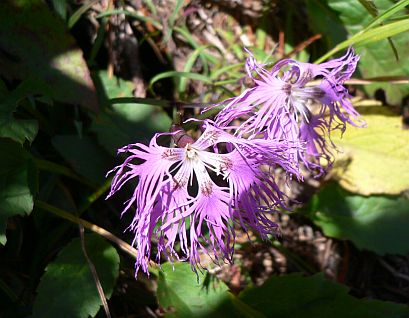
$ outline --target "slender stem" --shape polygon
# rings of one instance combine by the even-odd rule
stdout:
[[[63,175],[70,178],[80,182],[92,188],[95,188],[95,184],[85,178],[81,177],[76,174],[70,169],[66,167],[47,160],[40,159],[36,158],[35,162],[38,168],[41,170],[47,171]]]
[[[84,231],[84,227],[83,225],[79,225],[80,238],[81,244],[81,248],[84,256],[87,262],[91,272],[94,279],[95,284],[105,312],[107,318],[111,318],[111,316],[109,308],[105,294],[102,286],[96,269],[94,264],[88,255],[85,244]]]
[[[138,254],[137,250],[113,234],[106,230],[92,223],[77,217],[72,214],[61,209],[39,200],[35,200],[35,206],[53,214],[69,221],[77,224],[82,225],[86,228],[96,233],[113,242],[118,245],[120,249],[121,249],[132,257],[136,257]]]
[[[160,99],[147,98],[125,97],[119,97],[117,98],[113,98],[109,100],[110,104],[140,104],[159,107],[164,108],[172,108],[176,107],[177,108],[205,108],[213,105],[209,103],[191,103],[179,101],[159,100]]]
[[[202,120],[212,117],[222,110],[225,106],[223,105],[221,106],[216,106],[203,113],[202,113],[195,119]],[[200,121],[190,121],[182,125],[185,130],[187,131],[200,124],[201,124]]]
[[[19,300],[19,298],[11,288],[1,279],[0,280],[0,289],[10,298],[12,302],[20,302],[21,305],[26,306],[26,304],[21,300]]]
[[[343,84],[352,85],[369,85],[375,83],[381,82],[385,82],[391,84],[409,84],[409,77],[407,76],[392,76],[390,77],[381,77],[366,79],[355,79],[351,78],[350,80],[346,80]]]
[[[376,83],[380,83],[399,84],[409,84],[409,76],[382,76],[380,77],[376,77],[365,79],[360,79],[352,78],[348,80],[344,81],[344,84],[349,85],[368,85]],[[311,81],[305,86],[313,86],[318,85],[322,81],[320,80],[313,80],[315,81]]]
[[[97,200],[108,190],[111,184],[112,178],[108,178],[105,182],[90,195],[86,198],[86,202],[80,206],[78,210],[78,214],[80,215],[84,212]]]

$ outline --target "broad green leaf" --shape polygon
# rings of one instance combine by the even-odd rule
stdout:
[[[357,53],[361,56],[358,68],[363,78],[398,75],[409,76],[409,60],[406,58],[409,54],[409,50],[407,34],[409,27],[409,19],[406,19],[388,24],[383,19],[373,18],[359,2],[355,0],[327,0],[329,5],[334,11],[338,12],[343,25],[348,31],[350,35],[356,34],[372,24],[371,22],[379,23],[384,21],[385,25],[377,28],[372,28],[369,32],[371,33],[363,32],[369,36],[365,41],[361,42],[362,46],[357,49]],[[385,89],[387,101],[391,104],[399,104],[403,98],[409,93],[409,85],[396,85],[384,83],[377,83],[363,87],[370,94],[374,94],[377,89]],[[404,14],[405,11],[389,10],[395,3],[395,1],[389,0],[376,0],[374,2],[380,13],[379,18],[385,11],[388,18],[391,18],[390,11],[394,14]],[[400,30],[407,30],[403,33],[392,37],[393,43],[401,60],[396,61],[393,50],[386,39],[370,44],[368,41],[393,35],[381,32],[383,31],[399,31]],[[401,3],[398,8],[402,9]],[[391,30],[391,26],[396,29]]]
[[[333,141],[339,149],[335,159],[335,165],[332,172],[336,178],[345,189],[364,195],[377,194],[397,194],[409,188],[409,171],[406,166],[409,161],[409,131],[402,128],[401,116],[396,115],[385,106],[367,106],[357,108],[367,123],[367,128],[357,128],[349,126],[342,138],[333,136]]]
[[[25,87],[27,87],[26,83],[24,83],[15,90],[10,93],[0,80],[0,101],[0,137],[10,138],[22,144],[23,144],[26,139],[31,143],[37,135],[38,129],[38,124],[37,120],[31,119],[19,119],[15,118],[14,114],[16,111],[19,102],[27,97],[27,92]]]
[[[177,263],[173,265],[169,263],[165,263],[162,267],[163,272],[159,272],[158,288],[157,293],[159,304],[166,313],[166,317],[220,317],[223,310],[219,309],[225,306],[231,309],[230,314],[236,312],[231,302],[227,287],[223,282],[210,279],[204,274],[199,272],[197,277],[188,263]],[[244,317],[250,317],[245,314]],[[246,308],[246,304],[242,305]]]
[[[106,172],[113,168],[112,167],[111,159],[108,153],[98,144],[97,140],[87,137],[80,138],[79,136],[71,135],[59,135],[52,138],[52,143],[58,152],[73,169],[81,175],[84,176],[96,184],[102,183],[105,179]]]
[[[110,103],[109,99],[115,99],[128,97],[132,97],[132,93],[134,86],[132,82],[127,81],[114,77],[111,80],[104,71],[97,73],[95,80],[99,87],[101,103],[104,107],[96,118],[94,118],[91,128],[97,135],[99,143],[107,149],[111,154],[116,154],[118,148],[131,143],[147,141],[154,133],[159,132],[168,131],[171,124],[169,116],[159,107],[161,103],[152,102],[152,106],[148,102]]]
[[[350,239],[358,248],[363,249],[371,250],[379,254],[393,253],[406,254],[409,252],[409,230],[409,201],[403,197],[385,196],[372,196],[366,197],[351,193],[344,190],[336,184],[331,184],[323,189],[313,197],[309,216],[313,219],[315,223],[321,227],[326,235],[342,239]]]
[[[0,74],[10,79],[24,80],[29,79],[37,84],[31,93],[49,96],[56,100],[97,110],[97,102],[94,85],[92,81],[81,51],[77,48],[73,37],[68,33],[62,20],[51,12],[43,1],[8,1],[1,1],[0,8],[0,19],[1,23],[0,34]]]
[[[409,310],[406,306],[387,302],[368,300],[361,300],[348,295],[348,288],[325,279],[321,273],[310,277],[304,277],[299,274],[292,274],[280,277],[272,277],[260,287],[250,287],[246,289],[237,297],[229,294],[225,285],[219,282],[219,286],[214,286],[212,281],[207,279],[203,274],[199,273],[199,281],[187,263],[176,263],[173,271],[172,266],[167,262],[163,268],[163,272],[159,276],[157,296],[159,304],[167,317],[247,317],[314,318],[318,317],[385,318],[394,318],[407,317]]]
[[[319,317],[344,318],[394,318],[407,317],[409,310],[407,306],[386,302],[371,300],[361,300],[348,295],[348,287],[334,283],[324,278],[322,273],[308,277],[303,277],[299,274],[291,274],[286,276],[276,277],[271,277],[260,288],[249,288],[240,294],[239,299],[243,302],[258,310],[267,317],[294,318],[315,318]]]
[[[33,318],[53,318],[57,317],[64,318],[81,318],[94,317],[98,312],[102,303],[98,293],[96,285],[87,261],[84,256],[79,239],[77,238],[64,247],[55,260],[48,265],[37,289],[37,296],[34,301],[33,314]],[[106,297],[109,299],[112,294],[115,281],[119,273],[119,256],[116,250],[102,238],[94,234],[85,235],[85,243],[87,254],[94,265]]]
[[[344,27],[338,16],[338,13],[329,7],[326,0],[320,0],[318,1],[306,1],[307,8],[308,12],[308,20],[309,24],[314,31],[315,32],[323,34],[323,37],[321,41],[324,41],[327,49],[333,48],[337,44],[341,42],[347,38],[347,32]]]
[[[36,170],[28,153],[18,144],[8,139],[0,138],[0,225],[0,244],[6,244],[6,235],[7,219],[12,216],[29,214],[33,208],[33,196],[36,186]]]

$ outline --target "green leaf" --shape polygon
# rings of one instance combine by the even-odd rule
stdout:
[[[31,119],[16,119],[13,114],[17,109],[18,103],[27,97],[26,83],[21,84],[16,90],[9,92],[0,80],[0,101],[0,137],[10,138],[22,144],[23,144],[26,139],[31,143],[37,135],[38,129],[38,121]]]
[[[109,154],[99,145],[97,141],[89,137],[85,137],[81,138],[75,135],[60,135],[55,137],[51,140],[53,145],[59,153],[72,168],[81,175],[87,178],[97,184],[104,182],[106,173],[112,168],[112,163]]]
[[[150,82],[149,87],[152,88],[153,84],[160,80],[167,78],[188,78],[204,82],[204,83],[211,84],[212,82],[210,78],[204,75],[196,73],[188,72],[168,71],[159,74],[153,77]]]
[[[372,17],[358,1],[352,0],[327,0],[330,7],[338,13],[343,25],[351,35],[357,34],[363,30],[368,30],[363,33],[350,38],[348,43],[343,41],[343,45],[349,45],[355,43],[360,39],[359,43],[361,47],[357,49],[357,53],[361,56],[358,68],[363,78],[369,78],[379,76],[409,76],[409,60],[405,57],[409,55],[409,47],[407,44],[407,31],[409,28],[409,18],[394,22],[374,28],[374,25],[379,24],[392,16],[392,14],[404,14],[403,6],[403,2],[396,3],[391,0],[379,0],[375,2],[380,14],[377,18],[373,19]],[[369,94],[373,95],[377,89],[384,89],[388,103],[393,104],[399,104],[403,98],[409,93],[409,85],[396,85],[384,83],[376,83],[364,87]],[[393,50],[386,38],[400,32],[404,32],[393,37],[393,43],[401,59],[396,61]],[[379,41],[375,43],[369,43],[375,41]]]
[[[405,254],[409,252],[409,230],[409,201],[403,197],[383,196],[375,196],[365,197],[348,192],[335,184],[331,184],[320,191],[313,199],[309,215],[317,225],[321,227],[326,235],[341,239],[350,239],[358,248],[370,250],[382,255],[388,253],[392,253]]]
[[[29,214],[33,208],[33,194],[36,190],[36,170],[29,155],[19,144],[7,139],[0,138],[0,225],[0,244],[6,244],[6,235],[7,219],[12,216]]]
[[[339,43],[343,41],[347,38],[347,32],[340,19],[337,12],[328,6],[328,1],[324,0],[317,1],[306,1],[308,16],[308,21],[310,26],[314,32],[323,34],[321,41],[325,42],[326,46],[325,49],[329,50]]]
[[[184,4],[184,1],[182,0],[176,0],[175,8],[174,9],[171,14],[171,15],[168,20],[168,27],[166,31],[167,31],[163,40],[166,44],[168,42],[172,35],[172,34],[176,19],[182,8]]]
[[[67,0],[52,0],[52,4],[55,11],[63,20],[66,20],[67,14]]]
[[[336,155],[334,168],[332,172],[335,177],[345,189],[354,192],[365,195],[376,194],[398,194],[409,188],[409,171],[406,164],[409,160],[409,130],[402,130],[402,124],[401,117],[395,114],[385,106],[365,106],[357,108],[367,123],[367,127],[363,128],[349,127],[342,138],[332,135],[332,141],[338,146],[339,150]]]
[[[314,318],[318,317],[345,318],[390,318],[407,317],[409,310],[406,306],[386,302],[371,300],[361,300],[348,295],[348,288],[339,284],[334,283],[324,278],[323,273],[308,277],[303,277],[299,274],[291,274],[286,276],[276,277],[271,277],[260,288],[249,288],[239,295],[240,300],[258,310],[268,317],[293,318]]]
[[[368,13],[375,17],[379,14],[378,10],[375,4],[372,0],[359,0],[359,1],[364,8],[368,11]]]
[[[90,316],[94,317],[98,312],[101,305],[102,304],[91,271],[81,248],[80,240],[77,238],[64,247],[55,260],[48,265],[37,289],[37,296],[34,301],[33,314],[33,318],[53,318],[57,317],[78,318],[86,318]],[[100,281],[106,297],[109,299],[112,294],[115,281],[119,273],[119,256],[116,250],[102,238],[93,234],[85,235],[85,244],[87,253],[95,267]]]
[[[204,284],[207,275],[198,272],[198,276],[193,272],[190,265],[186,263],[177,263],[173,265],[169,263],[165,263],[162,267],[163,272],[159,272],[158,288],[157,293],[158,300],[160,305],[167,314],[167,317],[201,317],[206,316],[215,311],[219,305],[228,299],[228,288],[222,281],[211,281]]]
[[[252,317],[308,318],[325,317],[380,318],[392,318],[407,317],[409,310],[406,306],[387,302],[368,300],[361,300],[348,295],[348,288],[325,279],[321,273],[310,277],[303,277],[299,274],[292,274],[280,277],[272,277],[260,287],[250,287],[246,289],[237,297],[229,294],[225,285],[220,282],[212,282],[210,277],[198,272],[198,277],[191,270],[189,264],[183,263],[175,263],[173,272],[171,264],[166,263],[159,275],[157,295],[159,304],[165,312],[166,317]]]
[[[380,24],[384,21],[400,11],[406,6],[409,5],[409,0],[401,0],[394,5],[390,7],[381,14],[376,17],[376,18],[372,20],[370,24],[366,26],[365,30],[369,29],[378,24]]]
[[[183,72],[188,73],[190,72],[195,63],[197,59],[204,50],[212,46],[208,45],[204,45],[195,49],[191,54],[187,60],[184,67]],[[180,94],[181,93],[185,92],[187,83],[187,78],[182,77],[179,82],[178,90]]]
[[[0,30],[0,74],[9,79],[25,80],[29,79],[36,84],[31,93],[46,95],[58,101],[86,107],[97,111],[97,102],[94,85],[81,51],[76,46],[74,39],[68,32],[62,20],[51,12],[43,1],[9,1],[1,1],[0,8],[0,20],[2,24]]]
[[[179,33],[180,36],[185,39],[187,43],[188,43],[195,49],[199,48],[201,46],[192,35],[186,26],[180,27],[174,26],[174,31]],[[212,54],[204,52],[201,53],[201,54],[204,65],[205,68],[207,64],[206,60],[210,62],[211,63],[215,64],[219,62],[219,58],[218,58]]]
[[[103,18],[108,16],[119,15],[125,15],[135,19],[146,23],[150,23],[154,26],[159,29],[162,29],[161,23],[160,23],[156,20],[150,17],[142,15],[137,14],[137,13],[126,10],[123,10],[118,9],[114,10],[108,10],[101,13],[96,16],[96,18]]]
[[[99,143],[107,149],[111,154],[116,154],[118,148],[137,141],[147,141],[154,133],[159,132],[168,131],[171,124],[169,116],[160,108],[164,103],[160,101],[154,101],[150,102],[149,99],[144,99],[144,102],[138,99],[138,103],[132,102],[132,99],[127,103],[120,102],[120,98],[122,99],[127,97],[131,98],[134,87],[133,83],[114,77],[110,79],[103,70],[97,74],[95,80],[98,85],[98,90],[100,94],[101,103],[104,107],[99,114],[93,121],[91,128],[97,135]],[[118,102],[110,102],[110,99],[116,100]]]
[[[407,31],[409,28],[409,19],[403,19],[405,20],[400,20],[393,22],[371,29],[344,42],[343,48],[346,48],[351,45],[360,46],[364,46],[390,37]]]
[[[87,2],[86,2],[75,11],[69,19],[67,24],[70,29],[75,25],[84,13],[92,7],[95,3],[99,1],[100,0],[91,0]]]

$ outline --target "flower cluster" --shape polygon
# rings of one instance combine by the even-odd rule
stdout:
[[[270,140],[285,140],[289,142],[305,142],[305,148],[294,149],[292,155],[295,162],[302,162],[308,169],[315,169],[323,174],[324,168],[319,164],[320,158],[324,158],[326,163],[331,162],[331,153],[325,137],[335,128],[344,131],[347,123],[357,126],[364,124],[349,100],[348,90],[343,85],[344,81],[350,78],[356,67],[359,58],[350,48],[347,53],[341,58],[317,65],[299,62],[289,59],[282,60],[273,66],[271,71],[266,70],[263,66],[257,63],[252,55],[247,59],[246,66],[248,75],[254,82],[254,87],[246,89],[242,94],[223,102],[226,106],[216,117],[216,124],[223,127],[240,118],[246,118],[236,129],[236,136],[246,136],[250,139],[264,138]]]
[[[257,62],[251,54],[246,63],[247,74],[254,81],[254,87],[248,88],[240,95],[220,103],[226,106],[216,116],[214,121],[206,120],[201,123],[202,132],[197,141],[178,128],[169,133],[155,135],[148,146],[140,143],[132,144],[119,149],[119,153],[126,153],[127,159],[108,173],[114,173],[109,198],[126,184],[131,184],[135,187],[130,198],[125,204],[124,213],[131,210],[135,215],[129,228],[135,235],[132,243],[138,250],[136,269],[148,273],[148,264],[152,251],[152,241],[157,247],[156,258],[159,262],[161,254],[170,259],[188,259],[194,269],[201,264],[201,255],[208,254],[215,262],[232,261],[235,238],[234,226],[240,226],[247,232],[250,228],[264,238],[269,234],[275,233],[276,225],[268,215],[280,208],[285,208],[284,195],[277,186],[273,171],[278,168],[301,180],[300,166],[323,173],[325,169],[320,164],[320,158],[330,159],[331,155],[326,136],[334,129],[344,130],[346,123],[356,125],[363,124],[350,102],[348,92],[342,83],[354,72],[358,59],[351,48],[344,57],[318,65],[303,63],[288,59],[280,61],[269,71]],[[174,147],[165,147],[158,144],[158,138],[166,134],[174,139]]]

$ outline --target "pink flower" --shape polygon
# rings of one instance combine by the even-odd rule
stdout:
[[[205,130],[196,142],[189,137],[183,136],[182,148],[168,148],[157,145],[158,134],[153,138],[148,146],[139,143],[128,145],[118,151],[129,155],[127,159],[111,171],[115,173],[108,198],[132,180],[136,183],[131,197],[126,203],[123,213],[130,210],[134,211],[135,215],[129,229],[135,233],[133,244],[139,250],[136,264],[137,272],[141,266],[144,272],[148,274],[148,260],[151,254],[152,237],[157,241],[157,258],[159,261],[161,252],[169,259],[180,258],[175,245],[179,240],[182,253],[190,262],[194,268],[201,263],[200,251],[211,256],[217,262],[223,260],[231,261],[235,242],[234,225],[239,225],[246,231],[250,228],[256,231],[264,238],[276,228],[276,224],[267,217],[266,213],[274,211],[278,206],[283,206],[283,196],[268,170],[280,165],[292,174],[298,175],[297,169],[288,156],[288,150],[295,146],[280,142],[261,140],[247,140],[235,137],[205,121]]]
[[[260,138],[272,140],[285,140],[290,143],[305,142],[307,148],[293,148],[292,160],[304,163],[309,169],[316,169],[320,172],[324,171],[319,162],[320,156],[330,160],[330,150],[325,140],[325,135],[329,135],[334,128],[344,131],[347,123],[354,125],[364,125],[349,99],[348,90],[343,85],[344,81],[350,78],[356,67],[359,57],[350,49],[343,57],[317,65],[299,62],[289,59],[280,61],[269,71],[255,61],[251,53],[246,63],[246,68],[248,75],[254,82],[254,87],[247,89],[240,95],[220,103],[227,106],[216,116],[215,123],[221,127],[229,125],[235,120],[240,118],[244,121],[237,126],[236,136],[247,136],[251,139]],[[315,79],[318,83],[312,83]]]

